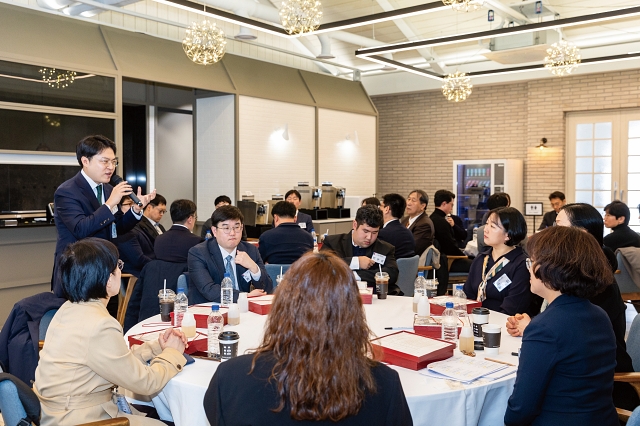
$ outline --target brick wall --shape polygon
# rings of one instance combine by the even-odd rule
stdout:
[[[555,190],[565,191],[565,112],[616,109],[640,106],[640,70],[626,71],[555,78],[509,84],[474,87],[472,95],[463,103],[448,102],[439,91],[372,97],[379,114],[378,196],[392,191],[404,194],[415,188],[422,188],[432,196],[437,189],[452,189],[452,160],[504,158],[522,158],[524,162],[524,201],[544,201],[545,212],[550,209],[547,198],[549,193]],[[549,149],[541,150],[534,148],[542,137],[547,137]]]

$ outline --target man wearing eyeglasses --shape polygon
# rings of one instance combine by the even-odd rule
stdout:
[[[236,302],[240,292],[247,292],[251,296],[263,295],[272,292],[273,287],[272,282],[266,271],[258,250],[255,246],[241,240],[243,225],[243,215],[237,207],[229,205],[218,208],[212,213],[212,238],[190,249],[188,255],[189,283],[189,302],[195,304],[209,301],[220,302],[221,294],[221,283],[225,273],[229,273],[233,286],[233,301]]]
[[[102,135],[86,136],[76,145],[76,154],[78,162],[82,169],[78,174],[60,185],[54,193],[54,218],[58,235],[55,254],[54,269],[52,276],[52,290],[59,297],[65,297],[57,267],[58,258],[69,244],[87,237],[95,237],[112,241],[133,228],[141,218],[143,209],[156,195],[155,188],[150,194],[142,195],[139,187],[137,195],[143,206],[134,205],[127,213],[123,213],[118,206],[122,198],[134,192],[131,185],[124,181],[114,186],[108,184],[118,164],[115,143]]]
[[[167,202],[164,196],[156,193],[156,197],[148,203],[143,212],[143,216],[137,226],[139,228],[148,236],[151,241],[152,245],[155,243],[155,238],[167,231],[160,222],[167,212]]]

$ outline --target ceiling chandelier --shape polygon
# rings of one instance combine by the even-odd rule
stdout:
[[[226,38],[224,32],[217,27],[215,23],[205,20],[200,24],[194,22],[191,26],[186,29],[186,33],[182,43],[185,53],[194,63],[202,65],[209,65],[217,62],[225,55]]]
[[[471,84],[470,77],[465,73],[457,71],[455,73],[445,76],[442,88],[443,95],[447,98],[448,101],[458,102],[465,101],[472,92],[473,85]]]
[[[474,11],[481,7],[485,1],[481,0],[442,0],[444,5],[450,6],[455,10],[459,12],[465,12]]]
[[[59,89],[63,89],[67,87],[74,82],[76,75],[76,71],[58,70],[54,69],[56,68],[43,68],[38,71],[41,73],[43,81],[47,83],[49,87]]]
[[[320,1],[316,0],[285,0],[282,3],[279,13],[282,25],[289,34],[301,34],[314,31],[320,24],[322,16],[322,7]]]
[[[554,43],[551,47],[547,49],[547,55],[544,60],[545,68],[549,69],[555,76],[563,76],[572,72],[577,67],[581,60],[580,51],[574,44],[563,40],[557,43]]]

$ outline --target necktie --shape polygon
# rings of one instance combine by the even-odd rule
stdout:
[[[154,227],[155,229],[158,234],[158,235],[162,235],[163,233],[158,224],[155,224]]]
[[[235,279],[235,275],[233,269],[232,261],[233,257],[229,254],[225,259],[225,273],[229,273],[234,289],[238,290],[238,287]]]
[[[102,185],[98,185],[96,188],[97,198],[100,204],[101,202],[101,205],[103,201],[102,198],[102,194],[103,188],[102,190]]]

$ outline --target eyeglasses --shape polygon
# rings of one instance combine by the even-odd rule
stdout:
[[[117,268],[122,271],[124,266],[124,262],[120,259],[118,259],[117,264]]]
[[[116,158],[111,160],[106,158],[101,158],[97,160],[99,164],[100,164],[104,167],[108,167],[106,166],[111,165],[114,167],[117,167],[119,163],[119,161],[117,157]]]
[[[240,232],[242,230],[243,226],[242,224],[231,227],[226,227],[228,226],[222,227],[215,227],[220,230],[225,234],[230,234],[232,230],[236,233]]]
[[[526,261],[525,261],[527,269],[530,270],[531,270],[532,264],[532,262],[530,258],[526,258]]]

